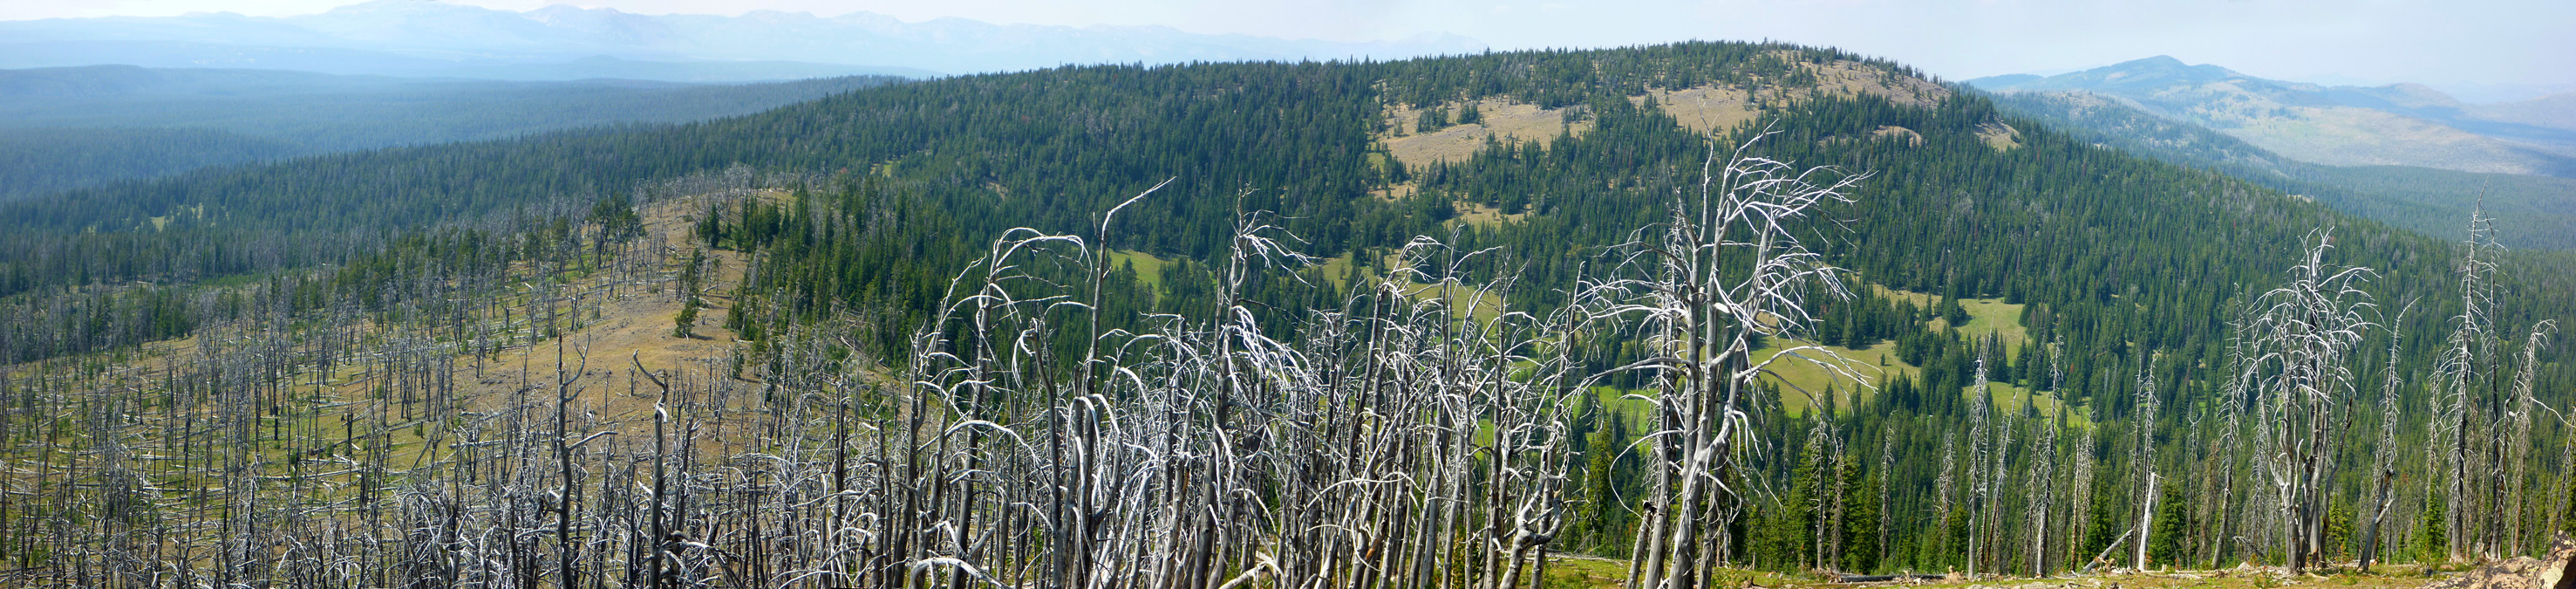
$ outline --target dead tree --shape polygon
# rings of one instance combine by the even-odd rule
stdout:
[[[2403,319],[2412,308],[2411,302],[2397,314],[2398,319],[2390,321],[2390,342],[2383,374],[2383,388],[2380,400],[2380,436],[2373,455],[2371,477],[2375,490],[2357,564],[2360,570],[2367,572],[2377,559],[2382,530],[2394,502],[2395,482],[2398,475],[2396,460],[2398,449],[2397,427],[2401,417],[2399,406],[2404,381],[2399,374]]]
[[[2325,260],[2332,247],[2330,233],[2318,232],[2299,263],[2291,268],[2288,283],[2261,296],[2248,321],[2254,343],[2244,376],[2261,403],[2263,442],[2257,450],[2287,527],[2281,531],[2291,569],[2302,572],[2323,556],[2324,524],[2340,444],[2351,417],[2345,408],[2354,392],[2354,374],[2347,361],[2375,324],[2367,317],[2376,307],[2361,286],[2374,272],[2367,267],[2338,267]]]
[[[2521,366],[2515,377],[2507,411],[2500,427],[2503,450],[2499,452],[2502,463],[2497,470],[2496,498],[2502,504],[2497,510],[2504,518],[2495,526],[2502,531],[2500,541],[2506,554],[2528,554],[2531,530],[2526,529],[2528,507],[2533,503],[2529,493],[2537,485],[2529,479],[2529,463],[2533,447],[2532,432],[2535,419],[2543,406],[2534,394],[2541,354],[2554,332],[2555,322],[2544,320],[2534,325],[2526,336],[2519,359]]]
[[[1970,388],[1968,448],[1969,459],[1968,493],[1965,507],[1970,521],[1967,531],[1966,561],[1968,577],[1972,579],[1977,576],[1985,556],[1981,550],[1987,531],[1987,516],[1991,509],[1990,497],[1997,486],[1990,473],[1990,466],[1995,460],[1988,440],[1992,436],[1993,422],[1992,395],[1989,389],[1984,354],[1980,353],[1974,373],[1974,383]]]
[[[2508,333],[2495,323],[2501,312],[2497,294],[2503,249],[2482,204],[2471,212],[2469,233],[2458,268],[2462,311],[2451,318],[2452,332],[2435,368],[2440,376],[2436,397],[2440,412],[2429,425],[2448,507],[2445,520],[2450,556],[2455,560],[2472,553],[2486,557],[2522,552],[2527,540],[2523,513],[2528,505],[2529,434],[2538,402],[2526,392],[2537,366],[2537,352],[2554,332],[2554,322],[2544,321],[2532,325],[2524,340],[2520,369],[2509,373],[2504,364]]]
[[[2159,493],[2155,468],[2154,438],[2160,403],[2158,387],[2153,374],[2153,365],[2159,355],[2150,355],[2142,359],[2135,391],[2137,398],[2130,424],[2135,435],[2131,447],[2132,483],[2136,485],[2135,497],[2138,508],[2137,523],[2131,536],[2136,538],[2134,568],[2143,571],[2148,567],[2153,512]]]
[[[1676,194],[1670,221],[1659,235],[1642,235],[1626,248],[1632,255],[1627,267],[1641,275],[1606,281],[1585,289],[1586,296],[1623,301],[1606,312],[1641,318],[1656,347],[1654,356],[1621,369],[1653,371],[1659,382],[1660,394],[1648,400],[1661,416],[1648,453],[1656,477],[1640,527],[1631,588],[1696,589],[1701,568],[1719,557],[1698,532],[1723,526],[1712,519],[1741,495],[1734,467],[1752,442],[1748,406],[1759,382],[1776,361],[1810,362],[1854,382],[1868,382],[1857,374],[1858,366],[1819,346],[1799,343],[1813,321],[1805,306],[1811,292],[1838,298],[1848,296],[1837,269],[1802,244],[1795,225],[1821,203],[1850,201],[1848,194],[1862,178],[1828,167],[1804,168],[1748,154],[1762,134],[1743,142],[1720,167],[1716,148],[1711,150],[1697,194]],[[1793,344],[1769,358],[1754,358],[1754,342],[1766,338]]]
[[[2432,438],[2444,454],[2440,470],[2448,507],[2445,522],[2451,560],[2463,558],[2462,546],[2476,544],[2469,532],[2479,526],[2479,512],[2471,503],[2472,477],[2485,471],[2474,451],[2486,413],[2479,389],[2487,387],[2488,373],[2497,346],[2493,314],[2497,305],[2493,275],[2498,269],[2502,246],[2496,242],[2491,220],[2483,214],[2482,203],[2472,212],[2458,272],[2462,303],[2461,312],[2452,318],[2453,330],[2437,366],[2442,378],[2438,399],[2442,412],[2433,422]]]
[[[2095,499],[2097,434],[2100,426],[2082,428],[2081,436],[2075,445],[2073,459],[2068,475],[2070,491],[2067,495],[2066,509],[2069,531],[2066,544],[2070,561],[2080,568],[2091,568],[2092,562],[2079,553],[2090,541],[2090,530],[2083,524],[2082,515],[2088,512]],[[2095,413],[2089,423],[2100,424],[2099,414]],[[2088,403],[2088,409],[2096,405]]]
[[[2039,429],[2031,440],[2029,453],[2032,462],[2026,477],[2028,482],[2024,519],[2026,527],[2024,534],[2029,544],[2030,575],[2038,578],[2049,574],[2048,562],[2051,513],[2055,506],[2057,449],[2065,408],[2052,389],[2050,398],[2058,402],[2051,415],[2045,418],[2044,429]]]

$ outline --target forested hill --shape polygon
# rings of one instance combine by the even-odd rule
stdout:
[[[1611,243],[1658,217],[1663,198],[1695,177],[1709,128],[1779,130],[1760,150],[1773,156],[1877,174],[1834,236],[1836,258],[1882,286],[2104,310],[2121,330],[2153,330],[2132,341],[2163,350],[2211,345],[2224,302],[2273,278],[2308,231],[2335,226],[2351,262],[2382,269],[2390,296],[2431,295],[2447,274],[2446,244],[2399,234],[2241,181],[2101,150],[2031,122],[2002,118],[1984,98],[1954,95],[1900,66],[1835,52],[1775,45],[1690,44],[1604,51],[1507,53],[1386,63],[1218,64],[1150,68],[1087,67],[955,78],[857,92],[754,115],[693,124],[565,133],[528,139],[383,150],[66,194],[0,208],[9,230],[0,294],[83,280],[203,278],[274,269],[265,265],[346,255],[341,251],[277,251],[280,235],[331,243],[521,212],[539,204],[625,194],[644,184],[734,167],[818,175],[817,192],[860,186],[926,205],[953,226],[897,239],[962,247],[1013,225],[1075,233],[1101,210],[1166,177],[1177,182],[1127,214],[1147,220],[1118,237],[1118,247],[1202,260],[1217,253],[1237,209],[1279,212],[1319,256],[1400,245],[1414,234],[1441,234],[1464,204],[1495,207],[1516,223],[1473,223],[1470,239],[1513,246],[1541,272],[1572,272],[1559,258],[1582,246]],[[1425,121],[1423,104],[1458,112],[1469,103],[1530,105],[1563,123],[1518,126],[1486,145],[1474,126],[1448,154],[1393,154],[1390,146],[1462,121]],[[2519,321],[2565,311],[2565,273],[2508,271],[2532,304],[2508,307]],[[803,297],[881,298],[871,285],[806,282]],[[951,258],[905,258],[904,270],[940,275]],[[879,302],[918,310],[919,299]]]
[[[464,348],[473,327],[433,311],[468,280],[442,280],[470,268],[579,267],[634,223],[632,209],[700,185],[744,189],[698,214],[692,236],[702,248],[747,255],[726,325],[747,341],[733,355],[734,374],[857,357],[947,383],[940,420],[1040,437],[1077,411],[1054,403],[1093,389],[1085,334],[1030,326],[1016,347],[915,331],[958,325],[957,312],[1066,324],[1057,306],[1026,316],[994,311],[1034,285],[1089,284],[1071,270],[1012,266],[1044,280],[976,290],[978,306],[959,301],[1012,227],[1080,236],[1124,261],[1093,276],[1106,292],[1095,326],[1247,325],[1161,340],[1207,345],[1214,355],[1293,352],[1292,345],[1238,352],[1261,335],[1330,348],[1340,318],[1393,307],[1361,287],[1370,281],[1503,286],[1512,321],[1584,304],[1573,291],[1621,265],[1611,245],[1654,238],[1690,207],[1709,161],[1749,144],[1748,153],[1861,178],[1849,201],[1824,204],[1796,229],[1825,260],[1851,269],[1856,299],[1827,302],[1829,288],[1804,292],[1816,319],[1754,340],[1775,354],[1784,344],[1814,343],[1876,364],[1869,387],[1837,382],[1787,392],[1792,375],[1762,381],[1778,389],[1747,403],[1757,447],[1741,471],[1709,477],[1746,485],[1737,502],[1679,524],[1723,531],[1700,541],[1711,559],[1838,570],[2070,570],[2152,515],[2157,561],[2211,564],[2345,556],[2381,470],[2427,481],[2466,463],[2496,466],[2449,488],[2397,490],[2383,543],[2407,554],[2522,551],[2563,519],[2567,429],[2514,402],[2566,406],[2576,378],[2567,347],[2525,336],[2545,321],[2576,325],[2576,263],[2561,254],[2509,254],[2492,281],[2464,280],[2459,243],[2433,240],[2212,171],[2152,161],[2001,113],[1985,99],[1893,63],[1820,48],[1712,42],[1595,51],[1510,52],[1383,63],[1210,63],[1170,67],[1076,67],[869,88],[752,116],[331,156],[0,204],[0,293],[40,320],[13,323],[0,341],[17,360],[98,351],[263,313],[374,313],[386,325],[419,323],[429,339]],[[2255,445],[2283,407],[2241,387],[2255,297],[2292,279],[2309,246],[2331,235],[2329,263],[2364,267],[2383,328],[2347,346],[2350,409],[2318,476],[2323,493],[2267,500]],[[1530,443],[1573,452],[1521,497],[1567,497],[1553,550],[1623,556],[1661,545],[1642,507],[1720,495],[1609,450],[1673,423],[1675,381],[1628,373]],[[1523,342],[1532,349],[1564,345],[1561,367],[1579,378],[1660,356],[1643,327],[1565,333]],[[1502,433],[1436,436],[1422,456],[1493,458],[1356,482],[1522,476],[1546,465],[1503,467]],[[922,478],[964,487],[954,513],[1018,513],[1013,503],[1073,484]],[[1295,405],[1261,387],[1208,394],[1212,428],[1331,405]],[[2330,521],[2332,550],[2290,541],[2280,501],[2308,501],[2298,521]],[[1293,274],[1246,261],[1259,243],[1292,247],[1323,261]],[[1457,254],[1458,284],[1398,252],[1426,237]],[[1036,543],[1018,514],[957,526]],[[1034,354],[1007,385],[975,354]],[[2458,315],[2482,329],[2474,354],[2450,355]],[[1341,455],[1263,445],[1266,466]],[[240,300],[188,299],[199,281],[259,293]],[[1110,394],[1097,403],[1163,402],[1199,391]],[[1199,547],[1247,572],[1254,550]],[[1283,557],[1272,572],[1356,569]],[[1102,214],[1169,178],[1172,183],[1122,210],[1104,235]],[[958,459],[979,472],[1076,476]],[[1239,223],[1276,223],[1275,242],[1247,239]],[[1459,502],[1502,515],[1505,493]],[[1475,410],[1442,427],[1485,432]],[[1496,367],[1495,387],[1540,378]],[[1449,414],[1411,405],[1368,417]]]

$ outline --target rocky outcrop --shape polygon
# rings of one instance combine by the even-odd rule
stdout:
[[[2489,564],[2463,574],[2427,586],[2427,589],[2576,589],[2576,579],[2570,579],[2568,574],[2571,564],[2576,564],[2576,541],[2563,533],[2556,537],[2549,553],[2543,558],[2519,557]]]

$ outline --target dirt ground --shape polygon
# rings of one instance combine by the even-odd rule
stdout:
[[[2419,588],[2461,573],[2445,568],[2428,575],[2424,567],[2413,565],[2378,566],[2370,573],[2339,571],[2328,574],[2292,575],[2280,567],[2244,567],[2222,570],[2069,574],[2047,578],[1995,577],[1972,580],[1956,577],[1947,580],[1840,583],[1823,576],[1723,568],[1706,586],[1715,589],[1819,587],[1962,589],[2241,589],[2352,588],[2372,589]],[[1617,589],[1625,582],[1627,561],[1582,557],[1550,557],[1544,585],[1547,589]]]

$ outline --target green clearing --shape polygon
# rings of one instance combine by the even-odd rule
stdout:
[[[1354,263],[1355,258],[1353,254],[1347,252],[1341,255],[1324,259],[1317,269],[1339,289],[1346,291],[1349,287],[1348,280],[1351,267]]]
[[[1597,386],[1592,389],[1601,407],[1627,418],[1636,423],[1645,423],[1653,414],[1653,404],[1645,399],[1630,399],[1625,396],[1632,394],[1651,396],[1654,392],[1646,390],[1625,389],[1607,386]]]
[[[1913,302],[1919,308],[1929,308],[1939,297],[1930,294],[1894,289],[1875,284],[1866,284],[1863,289],[1873,292],[1879,297]]]
[[[1787,413],[1802,416],[1829,387],[1834,391],[1836,406],[1848,407],[1867,398],[1865,394],[1893,374],[1920,375],[1919,369],[1896,357],[1894,341],[1883,341],[1867,349],[1826,348],[1852,361],[1856,372],[1872,381],[1868,388],[1812,362],[1788,358],[1770,366],[1775,375],[1765,380],[1780,386],[1781,404]],[[1999,299],[1962,299],[1960,305],[1972,319],[1955,330],[1972,340],[1996,333],[2007,346],[2008,353],[2030,339],[2020,320],[2025,305],[2006,303]],[[2017,409],[2029,402],[2030,393],[2019,386],[1992,383],[1989,388],[1997,407]],[[1939,296],[1892,289],[1873,284],[1864,287],[1883,297],[1904,299],[1928,308]],[[1768,361],[1786,349],[1775,340],[1752,354],[1756,362]],[[2058,408],[2056,400],[2044,398],[2035,401],[2043,415]],[[1946,326],[1946,319],[1935,318],[1929,327],[1936,330]]]
[[[1439,300],[1445,291],[1450,308],[1468,308],[1468,317],[1478,321],[1491,321],[1501,316],[1505,305],[1504,295],[1499,292],[1489,292],[1478,297],[1477,286],[1453,279],[1445,283],[1452,288],[1444,290],[1441,284],[1428,284],[1412,282],[1407,276],[1398,286],[1406,296],[1419,301]],[[1336,286],[1347,290],[1350,265],[1355,262],[1352,254],[1347,254],[1325,259],[1318,267]],[[1400,254],[1388,253],[1380,258],[1377,268],[1393,267],[1401,264]],[[1373,281],[1381,279],[1385,275],[1374,271],[1363,271],[1362,280]]]
[[[1112,249],[1108,252],[1112,268],[1132,264],[1143,284],[1159,289],[1162,284],[1163,270],[1168,261],[1151,254],[1137,251]]]
[[[1981,337],[1989,333],[2001,333],[2006,343],[2017,347],[2028,339],[2028,333],[2019,320],[2026,305],[2005,303],[2002,299],[1962,299],[1959,304],[1972,318],[1966,325],[1956,327],[1963,334]],[[1894,289],[1875,284],[1866,284],[1863,288],[1881,297],[1912,302],[1919,308],[1931,309],[1940,299],[1939,295]],[[1931,327],[1946,326],[1946,319],[1934,318]]]
[[[1962,299],[1959,304],[1973,317],[1966,325],[1960,326],[1956,329],[1964,335],[1979,338],[1991,333],[1999,333],[2008,350],[2016,348],[2029,340],[2027,331],[2020,321],[2025,305],[2009,304],[1997,299]],[[1943,321],[1936,319],[1936,324]]]
[[[1564,557],[1551,555],[1545,564],[1544,571],[1545,578],[1541,585],[1544,589],[1615,589],[1626,582],[1628,561],[1582,557]]]
[[[2003,415],[2014,415],[2024,411],[2024,406],[2030,406],[2033,413],[2040,416],[2052,416],[2061,411],[2067,411],[2067,423],[2090,427],[2090,421],[2079,407],[2069,411],[2067,405],[2053,396],[2044,394],[2034,395],[2032,391],[2016,385],[2000,383],[1989,383],[1990,402],[1997,413]]]
[[[1769,365],[1773,376],[1766,376],[1765,381],[1779,386],[1783,409],[1793,415],[1805,415],[1816,399],[1830,389],[1834,392],[1836,405],[1846,407],[1863,398],[1862,393],[1875,387],[1892,374],[1919,374],[1919,368],[1908,364],[1897,358],[1895,341],[1883,341],[1867,349],[1857,350],[1830,346],[1826,349],[1851,361],[1851,370],[1870,380],[1870,387],[1862,387],[1858,383],[1816,363],[1795,357],[1782,359]],[[1754,362],[1759,363],[1772,360],[1787,349],[1774,341],[1753,353]],[[1799,354],[1807,359],[1824,360],[1824,356],[1811,350]]]
[[[1864,349],[1825,346],[1829,351],[1851,361],[1851,369],[1871,382],[1865,387],[1814,362],[1791,358],[1772,364],[1765,381],[1778,386],[1783,410],[1790,415],[1803,417],[1821,395],[1833,390],[1835,405],[1847,408],[1867,399],[1869,392],[1895,374],[1920,377],[1920,368],[1897,358],[1895,341],[1889,340]],[[2007,346],[2018,346],[2030,339],[2020,319],[2024,305],[2006,303],[1998,299],[1967,299],[1960,302],[1972,319],[1956,331],[1972,339],[1998,333]],[[2042,416],[2061,410],[2062,402],[2043,394],[2035,399],[2030,391],[2012,384],[1990,383],[1988,391],[1997,410],[2019,411],[2031,403]],[[1928,307],[1938,296],[1891,289],[1872,284],[1865,286],[1883,297],[1900,298]],[[1755,363],[1771,360],[1787,349],[1776,339],[1753,353]],[[1641,401],[1616,399],[1629,391],[1603,388],[1602,399],[1609,407],[1615,401],[1634,405],[1640,413],[1646,405]],[[1936,329],[1946,326],[1945,320],[1936,318],[1929,327]],[[2075,423],[2087,423],[2079,410],[2070,419]],[[1810,350],[1809,358],[1824,358]]]
[[[1474,286],[1453,281],[1447,291],[1449,304],[1454,308],[1468,308],[1470,317],[1478,321],[1490,321],[1502,315],[1504,304],[1502,293],[1487,293],[1480,299]],[[1114,249],[1109,251],[1109,258],[1113,268],[1131,263],[1144,284],[1158,289],[1162,287],[1165,268],[1174,261],[1139,251]],[[1348,289],[1349,273],[1355,257],[1348,253],[1323,260],[1315,267],[1338,288]],[[1400,285],[1406,295],[1417,300],[1439,300],[1443,292],[1439,284],[1423,284],[1406,281]],[[1375,273],[1364,273],[1365,280],[1375,280],[1380,276]]]
[[[1833,390],[1837,406],[1847,407],[1866,398],[1866,393],[1895,373],[1918,377],[1920,369],[1897,358],[1894,341],[1883,341],[1867,349],[1826,348],[1852,361],[1852,368],[1872,382],[1867,388],[1812,362],[1790,359],[1771,365],[1776,376],[1765,379],[1780,386],[1782,406],[1789,414],[1803,416],[1814,403],[1814,396]],[[2018,346],[2030,339],[2020,319],[2024,305],[2009,304],[1997,299],[1966,299],[1960,305],[1973,318],[1957,331],[1972,338],[1998,333],[2007,345]],[[1164,269],[1171,261],[1140,251],[1110,250],[1112,264],[1132,264],[1144,283],[1160,288]],[[1598,386],[1595,390],[1605,406],[1634,418],[1643,418],[1649,412],[1646,401],[1620,398],[1633,391]],[[1355,257],[1349,253],[1322,260],[1317,269],[1337,287],[1347,289],[1347,282]],[[2011,384],[1992,384],[1990,390],[1998,409],[2017,409],[2028,402],[2029,392]],[[1490,321],[1500,316],[1503,306],[1499,295],[1490,294],[1472,306],[1469,316],[1478,321]],[[1870,285],[1864,286],[1883,297],[1907,299],[1928,307],[1939,296]],[[1441,295],[1438,286],[1407,282],[1403,290],[1417,300],[1433,300]],[[1449,291],[1451,306],[1469,307],[1476,291],[1463,285]],[[1753,353],[1756,362],[1769,360],[1786,350],[1775,341]],[[2057,410],[2059,402],[2043,397],[2036,401],[2042,414]],[[1944,319],[1934,318],[1932,328],[1946,326]],[[1376,280],[1376,273],[1366,273],[1365,279]]]
[[[1496,292],[1479,293],[1473,286],[1452,280],[1447,283],[1451,287],[1444,290],[1440,284],[1419,284],[1407,282],[1401,287],[1408,297],[1422,301],[1441,300],[1445,294],[1447,305],[1452,309],[1464,308],[1468,310],[1467,317],[1479,322],[1487,322],[1498,318],[1503,314],[1504,302],[1502,293]]]

